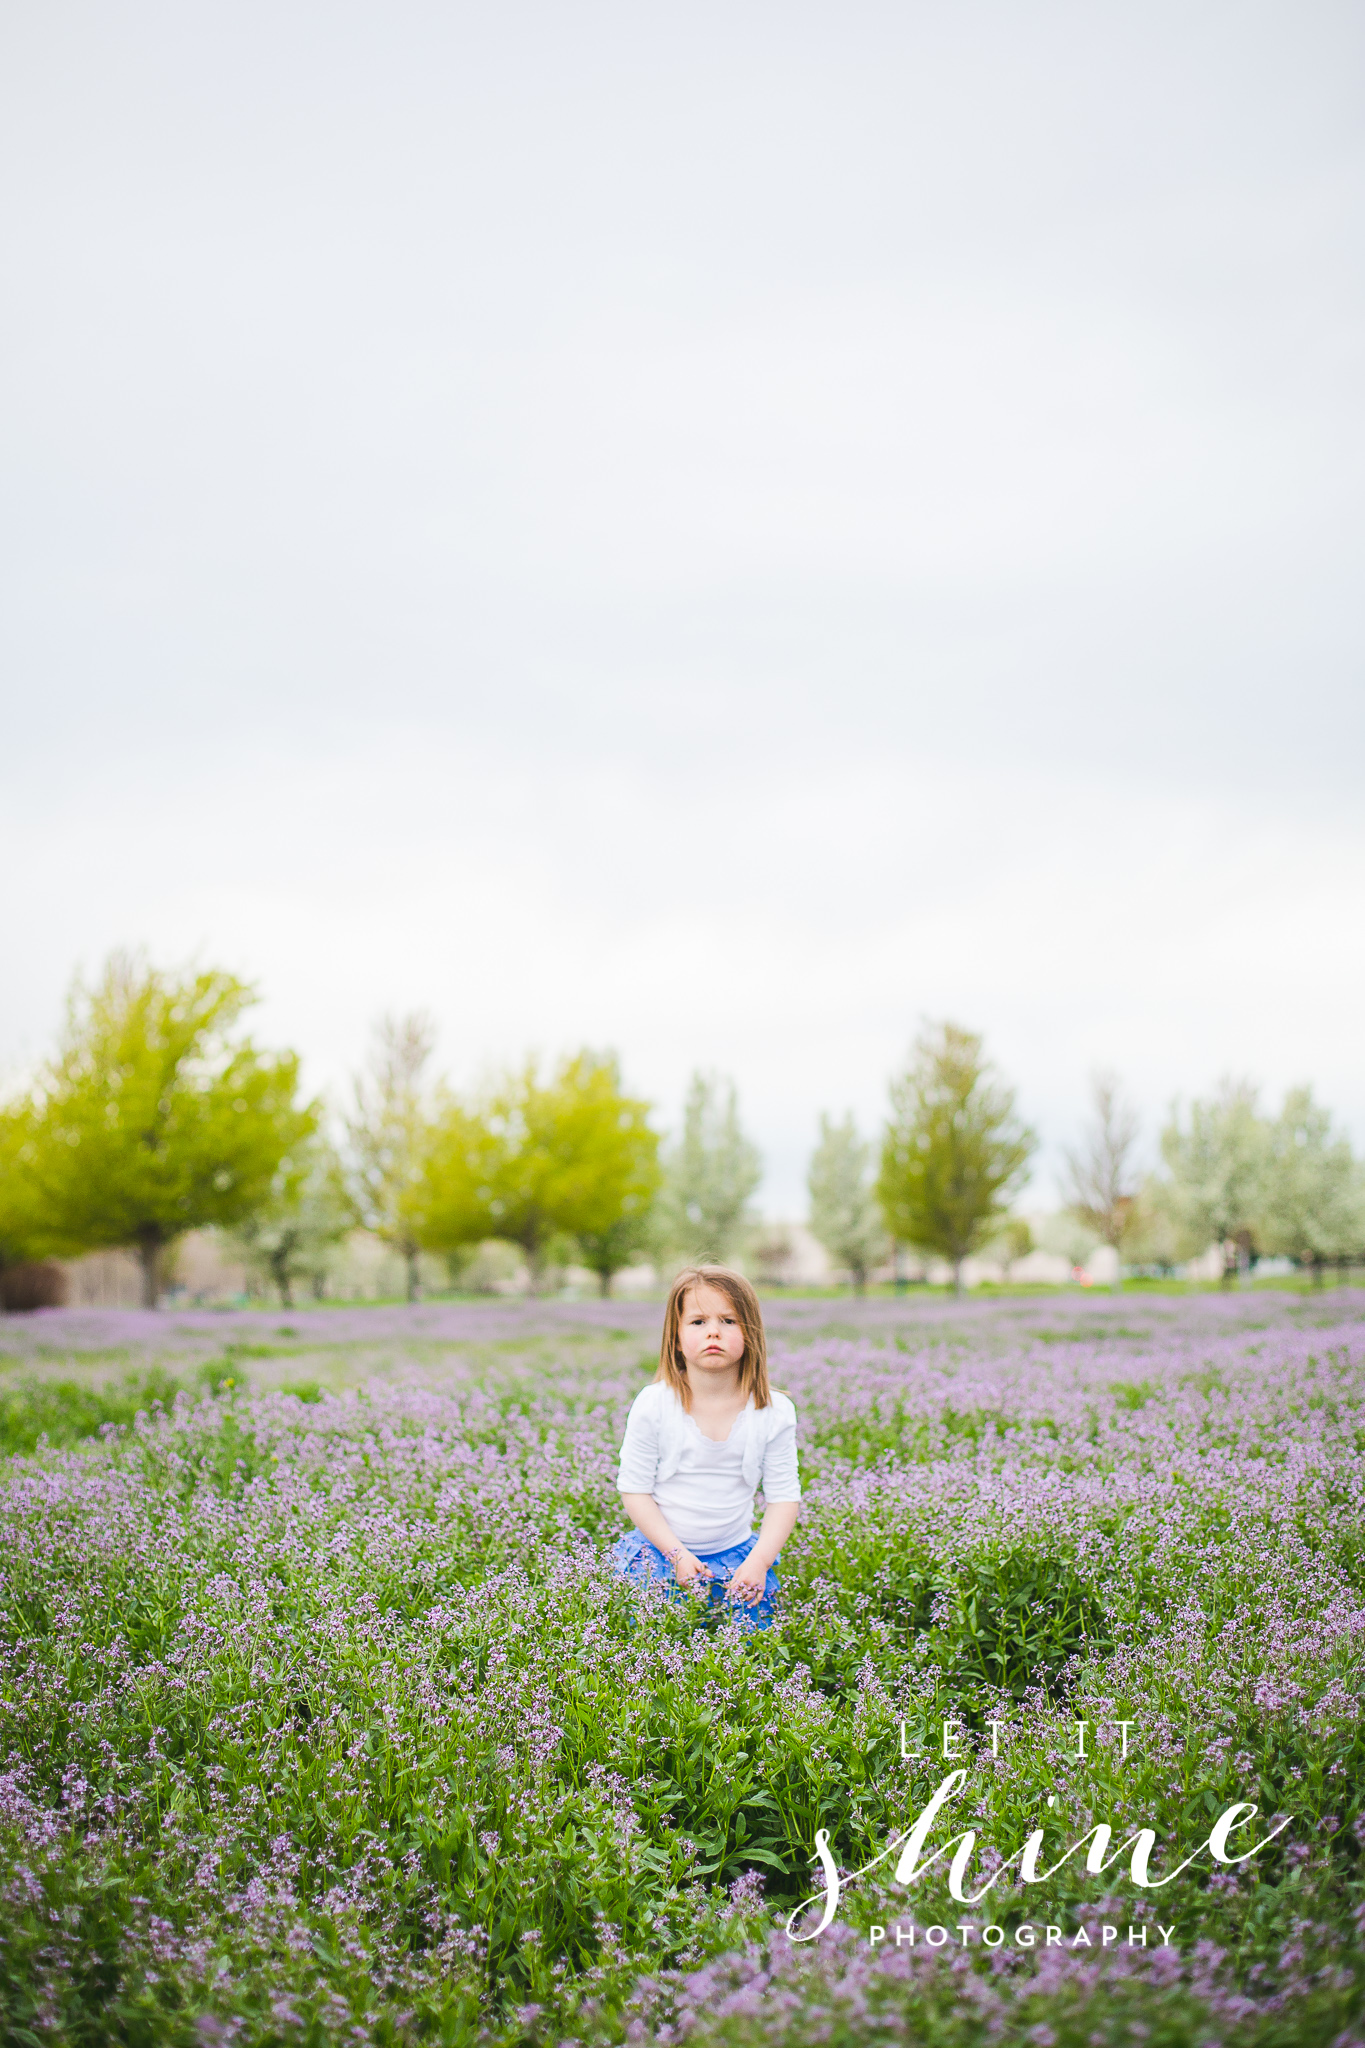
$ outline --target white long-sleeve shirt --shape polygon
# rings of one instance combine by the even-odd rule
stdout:
[[[677,1538],[696,1554],[713,1554],[745,1540],[752,1532],[754,1493],[761,1484],[767,1502],[800,1500],[794,1403],[784,1394],[772,1393],[769,1407],[758,1411],[751,1396],[723,1443],[708,1439],[668,1385],[656,1381],[642,1390],[632,1405],[621,1450],[618,1490],[651,1494]]]

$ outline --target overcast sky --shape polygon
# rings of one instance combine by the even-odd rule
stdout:
[[[1046,1139],[1035,1199],[1102,1063],[1124,1074],[1155,1129],[1170,1099],[1248,1072],[1268,1091],[1309,1078],[1365,1140],[1365,818],[1362,814],[1363,12],[1348,3],[711,3],[71,4],[9,6],[0,34],[0,399],[5,473],[0,855],[5,901],[0,1065],[12,1074],[49,1045],[69,978],[121,943],[232,968],[260,982],[259,1036],[301,1048],[311,1084],[338,1089],[382,1010],[430,1009],[453,1081],[525,1052],[609,1043],[668,1124],[694,1065],[730,1072],[769,1164],[767,1210],[797,1216],[818,1111],[853,1106],[870,1130],[922,1016],[978,1027]]]

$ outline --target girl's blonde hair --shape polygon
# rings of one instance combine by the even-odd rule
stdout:
[[[670,1387],[687,1411],[691,1409],[690,1387],[678,1340],[687,1292],[705,1285],[726,1295],[744,1336],[744,1349],[739,1364],[740,1388],[753,1397],[755,1409],[763,1409],[771,1404],[765,1335],[759,1301],[750,1283],[741,1274],[720,1266],[701,1265],[682,1271],[673,1282],[664,1317],[660,1361],[655,1380]]]

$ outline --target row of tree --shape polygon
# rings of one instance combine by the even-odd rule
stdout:
[[[1173,1115],[1159,1136],[1164,1172],[1144,1175],[1137,1170],[1140,1122],[1113,1075],[1100,1075],[1093,1082],[1093,1112],[1085,1144],[1066,1158],[1072,1211],[1130,1263],[1166,1267],[1216,1246],[1221,1249],[1226,1282],[1261,1256],[1284,1256],[1311,1270],[1318,1281],[1326,1264],[1354,1262],[1365,1249],[1365,1174],[1346,1137],[1306,1085],[1289,1089],[1276,1115],[1262,1114],[1256,1089],[1247,1081],[1227,1080],[1212,1099],[1192,1102],[1186,1116]]]
[[[386,1021],[336,1137],[328,1133],[323,1104],[301,1099],[297,1055],[262,1051],[241,1028],[256,992],[232,976],[212,971],[176,977],[120,954],[94,986],[73,989],[60,1045],[26,1092],[0,1107],[0,1267],[122,1246],[139,1255],[146,1304],[159,1301],[168,1251],[189,1230],[217,1228],[289,1299],[295,1281],[323,1269],[332,1246],[359,1225],[403,1256],[415,1298],[422,1254],[443,1254],[456,1270],[472,1248],[494,1238],[520,1247],[535,1288],[548,1266],[571,1256],[595,1271],[606,1293],[613,1275],[642,1256],[722,1256],[733,1249],[761,1174],[761,1158],[740,1129],[734,1087],[702,1074],[693,1078],[677,1143],[665,1151],[649,1120],[651,1104],[625,1092],[615,1055],[582,1050],[543,1075],[535,1061],[495,1078],[467,1099],[429,1076],[434,1034],[422,1016]]]
[[[1065,1200],[1070,1215],[1129,1265],[1165,1270],[1219,1247],[1225,1283],[1261,1256],[1286,1256],[1320,1279],[1324,1265],[1353,1262],[1365,1254],[1365,1173],[1344,1136],[1307,1086],[1290,1089],[1277,1116],[1262,1115],[1254,1086],[1229,1080],[1211,1100],[1193,1102],[1185,1116],[1175,1112],[1159,1136],[1164,1172],[1140,1171],[1140,1118],[1114,1074],[1093,1079],[1091,1116],[1081,1146],[1064,1155]],[[849,1116],[837,1124],[825,1117],[809,1177],[812,1230],[858,1287],[902,1245],[936,1254],[950,1263],[958,1288],[965,1258],[993,1250],[1008,1263],[1030,1249],[1029,1226],[1007,1209],[1036,1145],[1035,1135],[1016,1120],[1012,1095],[983,1064],[980,1038],[950,1024],[920,1038],[909,1071],[891,1085],[892,1111],[877,1162]]]
[[[168,1251],[190,1229],[218,1228],[287,1303],[298,1280],[323,1273],[335,1245],[359,1225],[403,1257],[415,1298],[423,1254],[443,1254],[455,1277],[476,1247],[494,1239],[520,1247],[534,1289],[550,1267],[572,1259],[592,1269],[606,1294],[616,1273],[639,1260],[731,1259],[742,1245],[762,1161],[740,1126],[734,1085],[694,1075],[677,1137],[666,1146],[650,1123],[651,1104],[626,1092],[614,1055],[583,1050],[545,1073],[532,1061],[463,1097],[432,1076],[433,1030],[422,1016],[386,1022],[334,1136],[320,1102],[301,1099],[297,1055],[262,1051],[241,1027],[256,992],[227,973],[166,974],[120,954],[93,987],[73,989],[59,1047],[27,1091],[0,1107],[0,1268],[116,1246],[137,1251],[148,1305],[160,1299]],[[1291,1091],[1278,1118],[1262,1118],[1252,1089],[1232,1084],[1162,1132],[1163,1175],[1138,1175],[1138,1119],[1113,1077],[1099,1077],[1086,1143],[1067,1159],[1071,1212],[1129,1262],[1165,1265],[1221,1244],[1227,1276],[1259,1252],[1282,1252],[1317,1269],[1365,1244],[1365,1194],[1351,1148],[1306,1089]],[[1028,1230],[1009,1210],[1038,1144],[975,1034],[949,1022],[924,1031],[891,1091],[890,1114],[879,1149],[860,1137],[852,1117],[823,1119],[809,1178],[812,1230],[857,1288],[901,1247],[945,1258],[959,1287],[966,1258],[1003,1243],[1009,1256],[1028,1249]]]

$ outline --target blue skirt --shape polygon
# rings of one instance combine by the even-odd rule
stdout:
[[[742,1542],[717,1553],[694,1553],[700,1563],[710,1569],[712,1580],[699,1582],[711,1606],[735,1615],[743,1625],[758,1629],[770,1627],[773,1619],[773,1603],[779,1587],[778,1575],[772,1567],[767,1570],[763,1595],[753,1606],[729,1598],[725,1589],[731,1575],[749,1555],[759,1538],[755,1531]],[[661,1585],[668,1598],[700,1597],[679,1584],[664,1554],[635,1529],[619,1538],[608,1555],[612,1569],[638,1586]]]

